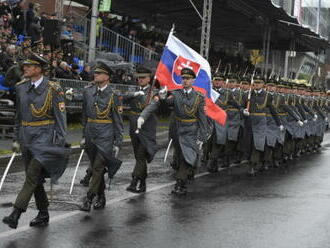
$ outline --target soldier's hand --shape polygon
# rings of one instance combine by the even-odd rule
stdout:
[[[143,96],[146,94],[142,91],[139,91],[134,93],[134,97]]]
[[[160,90],[158,94],[159,94],[160,99],[165,99],[167,95],[167,86],[164,87],[164,88]]]
[[[86,145],[86,143],[85,138],[81,138],[83,139],[80,141],[80,148],[85,149]]]
[[[121,149],[117,146],[113,146],[113,149],[114,157],[117,157],[120,150]]]
[[[198,147],[199,150],[202,150],[203,142],[199,140],[197,140],[196,143]]]
[[[16,141],[14,141],[12,145],[12,151],[18,153],[20,150],[20,144]]]
[[[305,124],[309,121],[307,119],[303,121],[304,123]]]
[[[328,117],[327,117],[324,119],[326,123],[327,121],[328,123]]]
[[[317,121],[318,117],[315,113],[313,120],[314,122]]]
[[[301,127],[304,125],[304,121],[303,123],[300,119],[298,122],[297,120],[297,124]]]
[[[137,129],[141,129],[141,128],[145,121],[143,117],[139,117],[137,121]]]
[[[73,88],[68,89],[65,93],[65,95],[66,99],[72,101],[73,97]]]
[[[244,109],[243,112],[244,117],[245,116],[249,116],[250,114],[248,110],[249,109]]]
[[[281,132],[284,131],[284,126],[282,125],[280,125],[279,128]]]

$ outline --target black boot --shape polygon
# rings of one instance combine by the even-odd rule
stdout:
[[[139,193],[143,193],[146,192],[146,179],[141,179],[140,182],[137,192]]]
[[[90,186],[89,185],[89,182],[91,178],[92,174],[93,173],[91,173],[88,171],[87,171],[85,176],[84,177],[80,182],[80,184],[81,184],[86,187]]]
[[[174,189],[172,191],[173,194],[180,196],[182,195],[186,195],[187,193],[187,189],[184,181],[180,180],[178,180],[174,187]]]
[[[37,226],[39,227],[48,225],[49,219],[49,215],[48,210],[41,210],[41,212],[40,210],[38,214],[30,223],[31,228],[33,226]]]
[[[228,156],[225,156],[223,160],[223,163],[221,167],[224,168],[229,168],[230,167],[230,163],[229,158]]]
[[[218,168],[216,160],[209,160],[207,163],[207,168],[208,172],[213,173],[214,173],[218,172]]]
[[[104,194],[99,194],[101,195],[98,195],[97,199],[93,207],[95,211],[96,210],[104,209],[104,208],[106,204],[106,199]]]
[[[87,196],[84,200],[82,205],[80,206],[80,210],[83,211],[90,212],[93,199],[95,196],[95,194],[93,193],[88,192],[87,195]]]
[[[8,216],[4,217],[2,221],[10,227],[16,229],[18,224],[18,221],[21,215],[22,212],[23,211],[17,208],[14,208],[12,213]]]
[[[137,177],[133,177],[131,183],[126,189],[128,191],[135,193],[139,193],[137,187],[137,186],[139,179]]]

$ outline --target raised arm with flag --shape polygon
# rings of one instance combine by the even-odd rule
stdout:
[[[169,91],[182,88],[182,80],[180,76],[180,73],[183,68],[188,68],[194,71],[196,78],[193,84],[193,88],[197,91],[201,92],[205,97],[205,109],[207,116],[221,124],[224,125],[226,121],[226,112],[214,103],[220,95],[212,89],[211,74],[211,69],[207,60],[194,50],[182,42],[171,33],[170,33],[164,50],[156,72],[156,76],[161,86],[165,87],[166,86]]]
[[[212,90],[211,81],[211,73],[209,64],[203,57],[180,41],[171,32],[168,39],[164,52],[156,72],[156,77],[163,89],[159,91],[159,96],[154,97],[152,103],[143,110],[137,122],[139,130],[142,124],[159,106],[162,102],[173,107],[173,121],[171,121],[170,134],[175,151],[175,162],[178,168],[176,175],[177,182],[172,193],[182,195],[187,193],[186,182],[188,178],[193,176],[196,167],[200,161],[202,144],[207,141],[207,127],[208,125],[206,115],[223,125],[226,123],[226,113],[214,103],[218,97],[218,93]],[[171,93],[167,98],[167,88]]]

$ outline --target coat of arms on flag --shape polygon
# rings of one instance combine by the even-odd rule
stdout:
[[[201,67],[201,65],[191,60],[185,58],[181,56],[178,56],[174,63],[172,70],[172,73],[173,81],[177,84],[181,85],[182,82],[180,74],[181,74],[181,70],[184,68],[188,68],[194,71],[195,75],[197,76]]]

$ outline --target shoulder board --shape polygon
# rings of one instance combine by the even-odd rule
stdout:
[[[49,81],[48,83],[50,87],[57,91],[61,89],[61,86],[59,82],[53,81]]]
[[[201,92],[197,91],[196,90],[197,95],[198,95],[202,97],[204,97],[204,96]]]
[[[18,86],[23,84],[29,81],[29,79],[24,79],[16,83],[16,86]]]
[[[58,82],[52,81],[48,81],[48,85],[56,92],[57,92],[58,95],[64,95],[64,92],[62,88],[61,87],[60,83]]]

